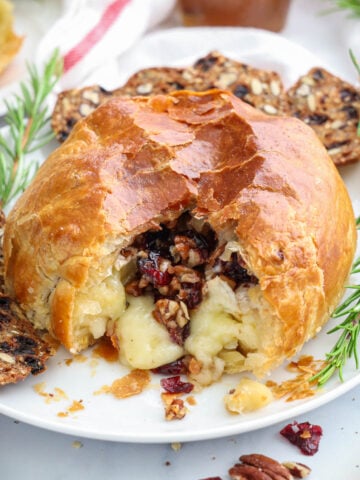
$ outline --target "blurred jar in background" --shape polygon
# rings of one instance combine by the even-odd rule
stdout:
[[[241,26],[261,28],[277,32],[281,30],[285,23],[288,11],[290,0],[178,0],[183,20],[184,25],[189,26]]]

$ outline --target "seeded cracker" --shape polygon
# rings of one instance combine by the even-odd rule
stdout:
[[[357,134],[357,127],[360,116],[360,90],[322,68],[317,67],[312,69],[305,75],[301,77],[298,81],[287,93],[291,115],[299,118],[312,127],[319,137],[336,165],[342,165],[358,161],[360,157],[360,138]]]
[[[194,66],[187,69],[185,73],[187,75],[189,83],[193,83],[199,91],[206,90],[212,88],[217,88],[229,90],[242,100],[251,105],[271,115],[282,115],[288,113],[288,107],[284,97],[284,88],[280,76],[275,72],[255,68],[228,58],[217,52],[212,52],[195,62]]]
[[[4,213],[0,208],[0,294],[5,292],[4,291],[4,264],[3,253],[2,244],[3,232],[5,224],[5,217]]]
[[[113,96],[128,95],[128,96],[158,94],[167,93],[170,91],[186,88],[178,82],[181,82],[183,69],[169,68],[148,68],[140,71],[131,76],[125,85],[113,91],[108,91],[97,85],[76,89],[68,90],[60,93],[57,100],[52,116],[51,124],[58,140],[61,142],[67,138],[76,122],[90,114],[96,108]]]
[[[10,383],[15,383],[25,378],[31,374],[38,374],[45,370],[45,362],[49,356],[53,354],[51,347],[38,336],[32,325],[26,318],[18,306],[4,292],[4,287],[2,247],[2,233],[5,222],[5,217],[0,209],[0,386]]]
[[[141,70],[130,77],[122,87],[112,91],[107,91],[97,85],[83,88],[70,90],[60,93],[52,117],[52,127],[59,141],[64,141],[77,121],[91,113],[98,106],[113,96],[146,96],[158,94],[165,94],[177,90],[185,90],[203,91],[213,88],[228,89],[244,101],[262,110],[266,113],[275,115],[288,113],[282,81],[277,73],[254,68],[242,63],[227,58],[217,52],[211,52],[206,56],[196,61],[192,67],[182,69],[166,67],[152,68]]]
[[[26,378],[30,374],[37,375],[45,370],[45,362],[49,356],[53,353],[50,346],[38,336],[36,332],[17,305],[6,295],[0,294],[0,385],[4,385],[10,383],[15,383]]]

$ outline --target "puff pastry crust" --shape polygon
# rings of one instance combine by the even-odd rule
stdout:
[[[244,360],[237,370],[250,370],[260,376],[295,353],[321,329],[341,297],[354,255],[356,234],[352,205],[343,182],[316,135],[308,126],[294,118],[268,116],[244,103],[229,92],[214,90],[200,93],[185,91],[145,98],[114,98],[77,124],[67,141],[51,154],[10,214],[6,226],[4,246],[7,291],[15,297],[36,327],[46,328],[70,350],[77,352],[88,346],[127,312],[123,277],[115,267],[121,249],[131,244],[136,236],[174,220],[187,210],[195,217],[207,222],[221,239],[230,231],[249,270],[259,280],[247,299],[247,314],[242,317],[240,298],[238,322],[243,325],[241,342],[245,345],[249,330],[255,331],[256,342],[241,352]],[[203,363],[207,361],[188,339],[184,347]],[[210,353],[226,363],[223,347],[220,352]],[[246,329],[252,310],[256,311]]]

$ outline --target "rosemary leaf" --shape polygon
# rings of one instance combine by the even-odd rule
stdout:
[[[350,17],[360,17],[360,0],[328,0],[328,3],[332,5],[332,7],[329,6],[329,11],[328,9],[327,13],[330,13],[343,10],[344,11],[348,13]]]
[[[343,321],[326,333],[331,334],[339,331],[343,331],[331,351],[325,355],[327,363],[325,367],[310,379],[310,382],[317,381],[318,386],[324,385],[337,371],[339,375],[340,380],[343,381],[343,370],[349,357],[354,359],[356,368],[359,368],[359,361],[358,344],[360,333],[360,285],[354,285],[346,287],[354,292],[336,308],[331,318],[338,318],[345,317]],[[360,265],[360,256],[353,263],[352,273],[356,273],[360,271],[357,267]],[[356,220],[357,229],[360,229],[360,216]]]
[[[36,151],[48,143],[54,136],[49,126],[49,115],[47,103],[48,97],[62,73],[62,63],[57,49],[44,67],[41,74],[34,65],[27,65],[28,80],[20,84],[20,94],[14,95],[11,99],[4,102],[7,110],[5,120],[8,127],[7,135],[0,134],[0,210],[7,205],[18,195],[24,191],[38,167],[38,163],[28,160],[27,155]]]

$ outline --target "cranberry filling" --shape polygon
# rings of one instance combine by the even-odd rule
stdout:
[[[241,284],[257,283],[257,279],[249,274],[239,253],[233,252],[229,261],[224,261],[217,258],[223,250],[218,244],[216,234],[208,224],[204,224],[200,232],[194,228],[190,214],[185,212],[178,220],[167,225],[160,225],[161,229],[147,232],[137,237],[132,245],[122,252],[125,257],[132,253],[137,255],[137,270],[136,277],[126,285],[126,292],[131,295],[138,296],[148,293],[152,294],[154,298],[154,306],[153,315],[156,321],[162,324],[166,327],[173,342],[183,345],[190,332],[190,318],[189,311],[197,308],[202,301],[205,283],[205,275],[212,277],[220,274],[232,288],[236,288]]]

